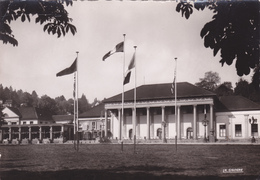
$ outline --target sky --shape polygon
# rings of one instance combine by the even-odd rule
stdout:
[[[60,77],[56,77],[56,73],[70,66],[77,56],[76,52],[78,51],[78,74],[79,98],[83,93],[91,103],[95,98],[102,100],[122,92],[123,73],[126,69],[134,53],[134,46],[136,46],[136,67],[132,73],[130,82],[124,86],[125,92],[135,87],[134,75],[136,70],[136,87],[146,84],[171,83],[173,80],[176,63],[174,59],[177,58],[177,82],[188,82],[194,84],[204,77],[205,72],[211,71],[218,72],[222,83],[228,81],[232,82],[233,88],[240,77],[236,74],[235,65],[221,67],[219,60],[221,59],[218,53],[214,58],[212,49],[204,48],[204,42],[200,36],[200,32],[204,25],[212,19],[213,13],[209,10],[199,11],[195,10],[187,21],[181,14],[175,11],[177,2],[141,1],[74,1],[72,6],[65,7],[73,20],[72,24],[76,26],[77,32],[74,36],[70,33],[58,38],[43,31],[43,26],[36,24],[34,20],[22,23],[20,19],[11,23],[13,33],[18,41],[18,47],[14,47],[10,44],[0,44],[0,83],[5,87],[11,87],[17,90],[21,89],[31,94],[34,89],[39,97],[47,95],[53,98],[63,95],[68,99],[73,97],[73,74]],[[125,33],[125,53],[115,53],[103,62],[102,57],[116,45],[124,40]],[[252,73],[242,77],[251,82]]]

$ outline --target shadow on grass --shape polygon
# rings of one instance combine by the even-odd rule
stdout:
[[[259,180],[260,177],[254,176],[246,176],[242,175],[236,176],[235,175],[223,177],[215,176],[190,176],[162,173],[168,171],[169,173],[170,169],[166,169],[161,167],[151,166],[153,167],[140,166],[135,167],[122,167],[114,169],[97,170],[79,169],[75,169],[56,171],[40,171],[36,172],[26,171],[22,171],[14,170],[10,171],[0,172],[0,179],[3,180],[147,180],[145,179],[152,180],[170,180],[174,179],[181,180],[196,180],[194,179],[203,180],[209,180],[207,179],[214,180],[223,179],[230,180],[228,179],[235,180]],[[173,173],[177,173],[185,169],[171,169]],[[161,173],[157,175],[150,172],[153,171],[161,171]]]

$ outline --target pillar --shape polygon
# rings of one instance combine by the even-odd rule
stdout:
[[[178,106],[177,109],[177,133],[178,139],[181,139],[181,131],[180,118],[180,106]]]
[[[52,126],[50,126],[50,138],[52,141],[53,137],[52,130],[53,130]]]
[[[166,124],[165,119],[165,107],[163,107],[165,106],[161,107],[162,111],[162,127],[161,125],[162,129],[162,139],[164,143],[166,138],[165,135],[165,128]]]
[[[150,140],[150,108],[148,107],[146,108],[147,112],[147,139]]]
[[[135,135],[136,137],[136,115],[135,110],[136,109],[132,108],[132,137],[130,138],[134,138]]]
[[[40,125],[39,130],[39,139],[41,142],[42,138],[42,127]]]
[[[249,115],[247,114],[243,116],[245,116],[245,124],[244,122],[245,126],[245,138],[247,138],[251,136],[251,134],[247,133],[250,131],[248,131],[249,117],[248,119]]]
[[[118,122],[119,120],[118,125],[118,132],[119,130],[118,135],[118,139],[121,140],[122,138],[121,134],[122,128],[122,121],[121,123],[122,120],[121,115],[121,111],[122,110],[118,109]]]
[[[197,108],[196,110],[197,105],[193,105],[193,139],[196,140],[197,138]]]
[[[9,127],[9,141],[13,140],[12,139],[12,136],[11,127]]]
[[[18,140],[21,141],[21,127],[19,127],[18,129],[19,137],[18,135]]]
[[[105,137],[109,136],[108,135],[108,124],[107,113],[107,109],[105,109]]]
[[[28,127],[29,135],[29,141],[31,141],[31,127]]]
[[[210,124],[210,130],[209,141],[211,142],[215,142],[214,128],[213,119],[213,104],[210,104],[210,121],[209,126]]]

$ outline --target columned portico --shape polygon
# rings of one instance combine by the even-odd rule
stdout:
[[[162,137],[163,141],[164,141],[166,137],[165,136],[165,124],[166,126],[165,121],[165,107],[163,106],[161,107],[162,113],[162,121],[161,125],[162,123],[161,129],[162,127]]]
[[[211,142],[215,142],[214,128],[213,119],[213,104],[210,104],[210,121],[209,126],[210,124],[210,130],[209,141]]]

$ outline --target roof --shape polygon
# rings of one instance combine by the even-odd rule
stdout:
[[[157,84],[143,85],[136,88],[137,95],[136,100],[139,101],[150,100],[154,100],[171,99],[175,97],[171,92],[172,83],[166,83],[164,84]],[[209,97],[216,96],[216,94],[187,82],[180,82],[178,83],[177,84],[177,97],[178,99],[183,98],[192,98],[205,97]],[[124,93],[124,101],[133,101],[134,95],[134,89],[132,89]],[[104,101],[105,103],[116,102],[121,102],[122,100],[122,93],[107,99]]]
[[[34,119],[43,120],[50,120],[52,119],[51,114],[49,111],[38,108],[32,107],[21,107],[20,106],[19,111],[21,115],[21,120],[30,120]]]
[[[99,105],[95,106],[86,112],[83,113],[79,115],[79,118],[84,118],[99,117],[104,116],[104,112],[105,108],[104,107],[104,103],[100,103]]]
[[[5,107],[9,109],[18,116],[21,117],[21,114],[17,108],[11,107]]]
[[[53,115],[52,117],[55,122],[60,121],[73,121],[74,117],[74,115]]]
[[[260,110],[260,105],[242,96],[221,96],[223,97],[219,97],[219,98],[215,105],[216,107],[216,111],[222,112],[229,111],[238,111],[255,110]]]

